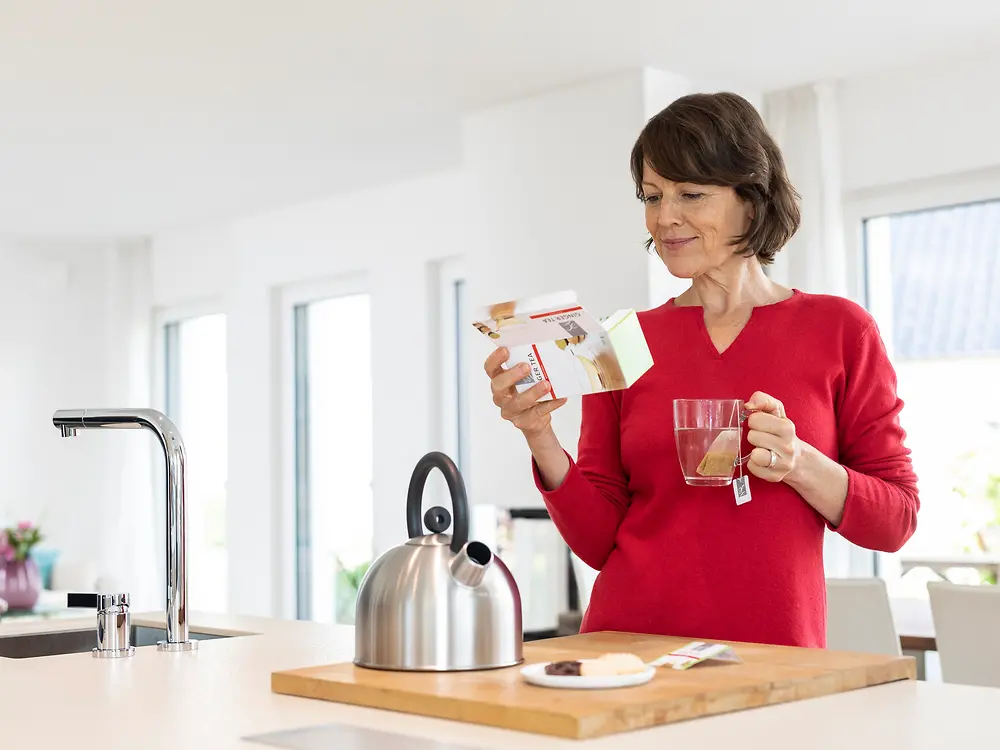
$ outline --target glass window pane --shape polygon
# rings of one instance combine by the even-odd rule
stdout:
[[[228,430],[226,318],[222,313],[187,319],[167,326],[166,379],[167,402],[166,413],[177,425],[184,439],[187,456],[187,464],[189,605],[192,610],[211,611],[227,611],[227,582],[226,513]]]
[[[298,461],[299,544],[304,546],[299,557],[299,616],[321,622],[353,623],[356,588],[373,555],[373,511],[372,488],[373,466],[370,296],[352,295],[313,302],[300,307],[295,317],[299,367],[306,371],[297,373],[299,427]]]
[[[458,452],[456,463],[465,476],[465,482],[469,484],[469,454],[468,439],[469,433],[467,401],[468,397],[465,391],[466,382],[466,353],[463,346],[463,338],[467,333],[466,328],[468,324],[463,319],[466,301],[465,296],[466,292],[464,279],[456,280],[454,287],[456,319],[455,323],[456,371],[455,376],[456,382],[455,395],[457,402],[457,423],[456,427]]]
[[[993,397],[1000,374],[1000,200],[924,210],[869,219],[865,224],[868,306],[878,322],[897,370],[899,394],[905,404],[901,417],[918,479],[921,497],[921,517],[915,535],[898,555],[885,556],[894,594],[926,597],[926,582],[943,576],[960,583],[995,582],[993,573],[962,562],[962,558],[974,554],[1000,555],[1000,399]]]

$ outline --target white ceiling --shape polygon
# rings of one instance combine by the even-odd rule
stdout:
[[[54,236],[140,233],[219,220],[458,163],[458,113],[608,72],[647,64],[704,80],[725,80],[759,90],[984,51],[1000,37],[1000,2],[963,0],[811,0],[807,3],[650,0],[511,0],[485,3],[474,0],[86,0],[0,0],[0,235]]]

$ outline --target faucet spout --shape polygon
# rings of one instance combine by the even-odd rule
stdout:
[[[166,501],[167,523],[166,555],[167,559],[166,640],[157,644],[159,651],[188,651],[197,648],[197,641],[189,640],[187,602],[186,469],[186,453],[182,437],[176,425],[162,413],[153,409],[72,409],[55,411],[52,421],[63,437],[72,437],[81,429],[147,429],[155,434],[164,453],[166,472]]]

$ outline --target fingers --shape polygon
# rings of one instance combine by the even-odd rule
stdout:
[[[789,446],[788,442],[781,437],[770,433],[751,430],[748,434],[747,439],[750,445],[763,450],[766,456],[768,450],[773,450],[779,453],[783,451],[787,454]],[[764,461],[765,465],[770,460],[768,456]]]
[[[794,469],[800,449],[794,423],[785,417],[783,404],[765,394],[756,393],[754,402],[761,410],[750,415],[747,420],[748,429],[747,440],[753,447],[746,465],[749,473],[767,481],[776,482],[780,481]]]
[[[773,432],[755,429],[748,430],[747,441],[755,447],[751,452],[749,462],[782,474],[790,470],[792,460],[796,454],[794,429],[787,420],[778,420],[778,429]],[[772,450],[777,456],[774,466],[770,466]]]
[[[499,373],[491,379],[491,389],[493,393],[494,403],[499,406],[513,396],[514,392],[514,385],[528,375],[529,369],[526,364],[520,364],[505,370],[501,369]]]
[[[546,416],[566,404],[568,400],[567,398],[562,398],[558,399],[552,399],[539,403],[527,410],[526,414],[536,418]]]
[[[770,452],[761,448],[755,448],[750,455],[750,459],[746,465],[747,471],[751,474],[759,478],[769,481],[779,481],[787,471],[787,467],[780,467],[779,464],[781,459],[779,458],[774,467],[768,467],[770,460]]]
[[[568,399],[561,398],[544,401],[529,408],[510,421],[514,426],[526,434],[544,427],[549,423],[549,415],[553,412],[567,403]]]
[[[794,423],[784,417],[779,417],[769,413],[763,412],[755,412],[748,417],[747,424],[749,430],[770,433],[786,438],[795,436],[795,430]]]
[[[766,450],[773,450],[782,456],[790,456],[795,454],[796,431],[794,423],[786,418],[763,412],[751,414],[747,421],[748,427],[747,441],[752,445]],[[769,455],[764,460],[765,465],[770,459]]]
[[[504,419],[512,420],[531,407],[543,396],[549,391],[549,384],[543,381],[522,392],[511,396],[502,402],[501,407],[501,414]]]
[[[779,481],[787,475],[794,465],[794,460],[785,454],[775,451],[775,463],[771,466],[772,451],[759,447],[751,451],[746,467],[750,473],[760,478],[770,481]]]
[[[567,403],[567,398],[538,401],[551,391],[547,381],[543,381],[518,394],[514,385],[530,374],[530,367],[525,363],[505,368],[510,356],[509,349],[501,347],[490,354],[485,361],[484,370],[490,378],[494,404],[500,408],[502,417],[526,433],[544,427],[551,413]]]
[[[485,361],[484,368],[487,374],[491,379],[503,372],[503,364],[510,358],[509,349],[502,347],[495,350],[489,355]]]
[[[781,418],[785,418],[785,411],[782,402],[770,395],[757,390],[745,404],[747,410],[759,412],[764,412]]]

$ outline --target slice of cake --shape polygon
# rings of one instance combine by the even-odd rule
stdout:
[[[640,673],[646,670],[646,665],[637,655],[629,653],[607,653],[595,659],[583,660],[581,666],[581,676],[616,676]]]
[[[578,660],[567,660],[565,661],[558,661],[547,664],[544,672],[548,675],[559,676],[581,676],[581,662]]]
[[[646,670],[646,665],[636,654],[626,653],[607,653],[596,658],[577,660],[567,660],[552,662],[546,666],[545,671],[547,675],[568,676],[617,676],[640,673]]]

